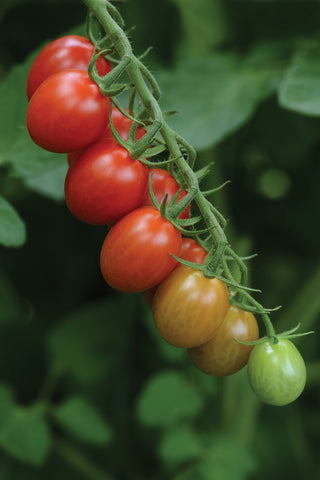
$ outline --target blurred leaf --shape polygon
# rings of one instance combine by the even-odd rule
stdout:
[[[289,67],[285,73],[279,91],[279,99],[280,105],[290,110],[313,116],[320,116],[320,39],[315,42],[305,46],[298,51]]]
[[[285,43],[281,44],[275,43],[259,45],[251,51],[249,55],[243,59],[236,55],[216,53],[207,58],[187,58],[180,60],[174,69],[170,71],[158,71],[156,75],[163,92],[162,106],[164,110],[177,110],[182,112],[169,120],[172,127],[185,137],[198,150],[204,149],[220,142],[227,136],[248,121],[255,111],[260,102],[266,99],[275,92],[283,72],[290,47]]]
[[[256,462],[250,450],[230,436],[221,433],[216,434],[205,455],[201,459],[198,464],[187,469],[180,474],[174,477],[174,480],[217,480],[245,480],[256,470]]]
[[[115,362],[119,361],[122,352],[126,347],[126,340],[129,336],[131,321],[136,311],[130,303],[130,297],[126,296],[125,300],[121,302],[119,298],[115,300],[107,300],[94,303],[84,306],[64,316],[57,324],[49,334],[47,344],[53,367],[56,371],[69,373],[78,381],[85,384],[91,384],[106,376]]]
[[[13,396],[10,390],[1,384],[0,389],[0,445],[9,454],[20,460],[37,466],[42,464],[46,459],[50,446],[50,432],[47,424],[43,417],[44,413],[42,408],[36,407],[27,409],[15,404]]]
[[[36,50],[26,60],[23,64],[15,66],[1,83],[0,88],[1,107],[0,114],[0,164],[8,166],[11,174],[21,179],[27,188],[56,200],[62,200],[64,196],[64,180],[67,169],[67,163],[66,156],[52,153],[44,150],[33,143],[26,128],[25,122],[28,103],[26,96],[26,80],[29,69],[34,58],[39,49]]]
[[[219,435],[214,437],[213,441],[209,446],[207,462],[203,462],[201,469],[206,480],[208,479],[216,478],[228,480],[232,478],[234,480],[244,480],[256,470],[256,463],[253,454],[249,449],[232,437],[224,434]]]
[[[0,325],[8,323],[16,319],[21,315],[22,311],[21,306],[20,299],[17,294],[13,285],[4,271],[0,269]]]
[[[222,5],[221,0],[197,0],[197,3],[192,0],[172,0],[179,8],[181,18],[183,34],[180,44],[179,55],[193,55],[198,56],[211,51],[213,47],[217,46],[225,40],[227,33],[227,21],[225,12]]]
[[[172,429],[165,432],[159,445],[158,449],[161,459],[166,463],[174,466],[197,458],[203,449],[203,447],[199,437],[196,433],[187,426],[183,425],[179,425]]]
[[[57,201],[64,201],[64,182],[68,167],[66,155],[49,152],[36,145],[31,139],[26,128],[20,129],[20,133],[15,142],[5,154],[6,164],[10,166],[10,174],[21,179],[27,188]]]
[[[67,432],[78,439],[93,445],[103,445],[109,443],[111,436],[111,430],[108,424],[93,405],[84,397],[75,396],[68,399],[62,404],[52,409],[53,415],[55,419],[59,424]]]
[[[164,371],[155,375],[147,382],[139,396],[137,406],[139,419],[145,426],[160,427],[166,427],[184,418],[193,417],[199,413],[203,407],[204,399],[198,391],[177,371]]]
[[[1,244],[7,247],[20,247],[25,243],[26,239],[26,228],[24,223],[12,205],[8,202],[4,198],[0,196],[0,244]]]

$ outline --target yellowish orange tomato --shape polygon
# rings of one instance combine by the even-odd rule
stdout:
[[[231,305],[228,310],[223,322],[214,335],[209,341],[204,344],[188,350],[191,360],[197,368],[207,374],[215,376],[224,376],[232,374],[238,371],[246,365],[253,346],[244,345],[237,342],[233,339],[237,339],[246,342],[257,340],[259,337],[259,330],[257,322],[253,314]]]
[[[155,325],[162,338],[172,345],[184,348],[191,348],[207,342],[215,333],[222,323],[229,306],[229,296],[226,284],[216,278],[206,278],[201,271],[186,266],[180,265],[172,271],[158,287],[153,302],[152,308]]]

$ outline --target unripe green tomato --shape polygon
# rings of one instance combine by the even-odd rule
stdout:
[[[285,338],[279,338],[277,343],[273,343],[269,341],[255,345],[250,355],[248,363],[248,375],[250,384],[253,390],[260,399],[265,403],[277,406],[283,406],[292,402],[298,398],[304,389],[306,382],[306,369],[304,361],[298,350],[290,340]]]

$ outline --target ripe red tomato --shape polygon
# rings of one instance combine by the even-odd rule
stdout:
[[[229,303],[228,289],[224,283],[216,278],[206,278],[201,271],[180,264],[158,287],[153,302],[152,309],[155,325],[162,338],[172,345],[184,348],[191,348],[202,344],[210,340],[215,334],[222,323],[228,309]]]
[[[306,368],[305,363],[299,351],[293,343],[287,338],[278,338],[278,343],[273,343],[269,340],[254,346],[249,358],[247,371],[250,384],[253,390],[260,399],[265,403],[277,406],[283,406],[292,402],[298,398],[304,389],[306,382]]]
[[[96,141],[103,133],[109,121],[110,100],[102,95],[97,84],[90,79],[87,73],[81,70],[67,70],[55,74],[46,79],[37,89],[30,101],[27,112],[27,126],[31,137],[35,143],[47,150],[59,153],[66,153],[81,149]]]
[[[194,263],[203,264],[206,257],[207,253],[194,239],[190,238],[182,238],[182,244],[180,252],[178,256],[183,259]],[[142,293],[145,301],[150,308],[152,308],[152,304],[154,296],[156,292],[158,285]],[[176,264],[179,266],[179,263]]]
[[[152,168],[149,172],[149,177],[153,172],[152,181],[152,186],[153,192],[159,204],[161,204],[166,194],[168,194],[166,205],[170,200],[180,188],[174,177],[167,171],[163,169],[157,168]],[[143,205],[153,205],[149,194],[149,188],[146,192],[143,202]],[[189,209],[187,206],[182,213],[179,218],[184,219],[189,218]],[[187,193],[184,189],[179,195],[178,200],[181,200]]]
[[[162,218],[158,210],[149,206],[136,209],[121,219],[115,224],[106,237],[101,250],[100,261],[101,272],[107,283],[117,290],[128,292],[137,292],[148,289],[161,282],[171,271],[175,266],[177,262],[170,254],[178,255],[181,248],[181,235],[170,222]]]
[[[113,124],[120,136],[127,142],[129,133],[132,123],[132,121],[120,112],[117,108],[113,107],[111,116]],[[106,130],[102,133],[102,138],[106,138],[115,143],[115,145],[119,145],[112,133],[108,123]],[[80,150],[75,152],[68,153],[68,161],[69,167],[73,161],[80,154]],[[136,140],[138,140],[144,135],[145,131],[141,126],[138,126],[136,132]]]
[[[95,225],[109,225],[141,205],[142,198],[147,187],[148,171],[147,167],[138,160],[133,160],[126,149],[106,139],[102,139],[83,150],[69,168],[65,181],[65,194],[67,205],[75,217],[84,222]]]
[[[203,264],[207,254],[206,250],[202,247],[192,238],[183,238],[182,241],[182,245],[179,257],[183,259],[194,263]]]
[[[233,338],[246,342],[257,340],[259,337],[259,330],[257,322],[253,314],[231,305],[224,319],[222,324],[211,339],[204,344],[190,349],[188,351],[190,357],[195,366],[206,374],[216,376],[224,376],[232,374],[238,371],[246,365],[253,346],[244,345],[236,342]]]
[[[87,38],[76,35],[67,35],[59,38],[53,41],[43,48],[37,56],[32,64],[27,77],[27,96],[29,101],[40,84],[50,76],[60,71],[74,69],[87,71],[94,50],[94,46]],[[96,60],[96,67],[99,75],[104,76],[111,70],[111,65],[106,59],[101,56]]]

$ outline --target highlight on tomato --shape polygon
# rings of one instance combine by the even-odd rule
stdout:
[[[201,271],[180,264],[158,287],[152,305],[153,316],[155,325],[161,337],[170,344],[178,347],[187,348],[195,347],[209,341],[215,334],[222,323],[229,307],[229,296],[226,284],[217,278],[206,278]]]
[[[306,382],[306,368],[305,363],[299,351],[293,343],[287,338],[278,338],[274,344],[270,339],[254,346],[249,358],[247,371],[250,385],[260,400],[268,404],[276,406],[284,406],[296,400],[301,394],[304,389]]]
[[[170,273],[177,263],[171,254],[178,255],[181,248],[181,235],[171,222],[163,218],[155,207],[143,206],[133,211],[120,219],[111,229],[106,237],[101,250],[100,261],[101,273],[108,284],[115,289],[126,292],[141,292],[158,284]]]
[[[28,74],[26,87],[28,100],[29,100],[42,82],[52,75],[61,71],[66,70],[74,69],[87,71],[94,51],[94,46],[87,38],[77,35],[66,35],[51,42],[42,49],[33,62],[31,66]],[[112,69],[111,65],[103,56],[99,56],[96,62],[96,68],[99,75],[104,76]]]
[[[102,95],[97,84],[93,82],[85,71],[79,70],[65,70],[52,75],[43,82],[34,93],[30,101],[27,112],[27,126],[30,135],[34,142],[44,149],[58,153],[66,153],[82,149],[99,139],[109,123],[110,100]]]
[[[65,181],[65,196],[67,205],[72,214],[81,221],[94,225],[111,225],[125,215],[140,206],[144,194],[147,187],[148,171],[147,167],[139,161],[132,159],[126,149],[106,139],[102,139],[83,150],[69,168]]]
[[[206,250],[202,247],[192,238],[182,238],[182,243],[180,252],[178,256],[180,258],[194,263],[203,264],[207,254]],[[147,290],[143,292],[143,296],[146,303],[151,309],[152,307],[153,299],[156,292],[158,286],[156,286],[151,289]],[[179,261],[176,265],[179,266]]]
[[[167,194],[168,195],[166,203],[167,205],[171,199],[178,191],[180,187],[174,177],[166,170],[158,168],[151,168],[149,171],[149,177],[152,173],[152,189],[156,199],[160,205]],[[143,205],[153,205],[148,189],[145,194]],[[186,207],[178,218],[185,219],[189,217],[189,207]],[[185,190],[182,190],[178,197],[178,201],[182,199],[187,193]]]
[[[241,369],[247,364],[249,356],[254,346],[245,345],[238,343],[235,339],[245,342],[250,342],[259,339],[259,330],[257,322],[253,314],[233,305],[230,305],[222,323],[210,340],[202,345],[189,349],[188,354],[193,364],[200,370],[208,375],[217,376],[225,376],[235,373]]]

